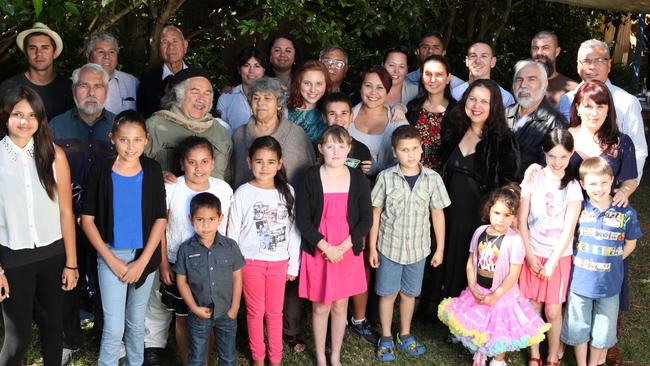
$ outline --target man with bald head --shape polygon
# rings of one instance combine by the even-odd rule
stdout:
[[[491,78],[491,71],[496,65],[497,60],[493,52],[492,46],[485,42],[478,41],[474,43],[468,48],[465,63],[469,71],[469,77],[467,81],[452,89],[452,97],[458,101],[462,99],[463,95],[470,85],[474,80]],[[514,96],[500,86],[499,86],[504,107],[506,107],[515,103]]]
[[[521,160],[520,181],[523,177],[523,173],[530,164],[537,163],[545,166],[545,158],[541,147],[545,134],[556,128],[566,128],[567,124],[565,118],[551,106],[545,95],[548,84],[546,70],[542,64],[531,60],[522,60],[515,64],[512,90],[518,103],[506,108],[506,121],[509,127],[513,130],[519,145]]]
[[[137,96],[137,110],[147,118],[157,111],[161,109],[161,99],[164,93],[166,84],[165,80],[169,77],[188,67],[183,60],[188,48],[188,43],[185,39],[180,29],[174,26],[168,25],[162,29],[160,40],[159,50],[162,62],[148,70],[142,77]]]
[[[548,86],[546,91],[546,95],[549,101],[554,108],[558,107],[561,96],[576,87],[578,83],[557,71],[557,58],[561,52],[557,35],[549,31],[540,31],[532,38],[531,45],[531,58],[545,66],[548,77]]]

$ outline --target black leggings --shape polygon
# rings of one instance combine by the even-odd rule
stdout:
[[[39,334],[44,366],[60,366],[62,354],[62,329],[63,295],[61,280],[62,271],[65,263],[65,254],[60,254],[43,260],[18,267],[5,269],[5,274],[8,280],[10,297],[5,299],[2,303],[4,326],[4,341],[0,355],[0,366],[20,366],[30,343],[32,318],[34,317],[39,327]],[[39,304],[38,309],[34,312],[34,304],[36,300]]]

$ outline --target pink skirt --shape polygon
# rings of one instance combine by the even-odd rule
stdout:
[[[312,256],[306,252],[302,252],[299,280],[299,296],[308,299],[313,302],[318,302],[328,305],[337,300],[344,299],[367,291],[367,284],[366,280],[363,253],[355,256],[351,248],[344,253],[342,261],[336,263],[332,263],[324,259],[322,251],[316,248],[316,254]],[[337,246],[348,237],[350,231],[347,219],[347,206],[348,192],[341,193],[328,193],[324,194],[323,212],[318,230],[332,246]]]
[[[566,300],[571,272],[572,260],[571,255],[560,258],[557,266],[549,280],[544,279],[539,277],[530,270],[527,261],[524,262],[519,279],[519,287],[522,295],[532,301],[549,304],[563,304]],[[543,266],[548,259],[547,258],[537,257]]]
[[[527,299],[521,296],[504,295],[492,306],[480,304],[468,289],[461,291],[460,297],[446,299],[441,302],[438,309],[438,315],[442,322],[450,328],[451,333],[455,336],[470,350],[488,356],[494,356],[505,352],[516,351],[539,343],[545,339],[544,333],[552,326],[545,322],[532,307]],[[477,285],[478,292],[487,296],[491,291]]]

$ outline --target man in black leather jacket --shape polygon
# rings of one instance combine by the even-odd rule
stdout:
[[[541,146],[545,134],[555,128],[567,128],[568,124],[564,117],[551,106],[545,95],[548,84],[547,75],[544,66],[532,60],[521,60],[515,66],[512,91],[518,103],[507,108],[505,112],[507,125],[512,129],[519,144],[521,159],[520,180],[528,166],[534,163],[545,165],[544,153]]]

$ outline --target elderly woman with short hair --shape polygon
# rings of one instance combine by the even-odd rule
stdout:
[[[270,135],[280,142],[283,153],[283,162],[290,184],[295,187],[299,173],[315,162],[315,152],[310,140],[302,128],[286,119],[286,97],[283,91],[281,82],[274,78],[264,77],[255,81],[250,85],[247,97],[252,109],[253,114],[248,123],[238,128],[233,135],[233,142],[234,148],[232,156],[233,178],[233,189],[253,178],[252,174],[247,164],[248,150],[252,142],[258,137]]]

